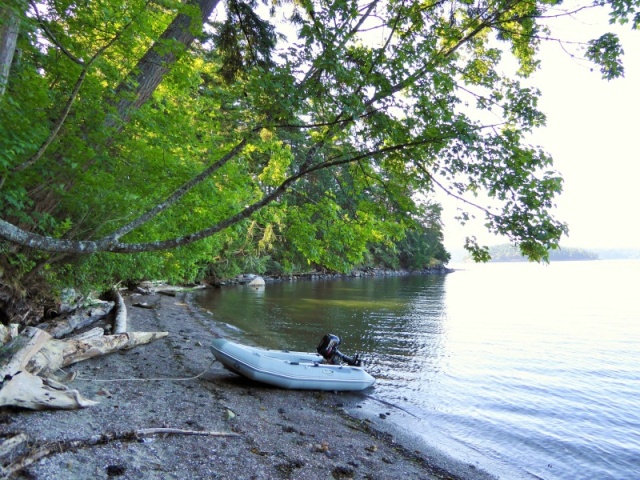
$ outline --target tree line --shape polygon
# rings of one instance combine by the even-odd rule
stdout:
[[[638,0],[608,0],[564,10],[558,1],[500,0],[413,2],[398,0],[298,0],[260,3],[254,0],[99,0],[95,2],[4,0],[0,13],[0,284],[11,295],[25,295],[57,284],[98,286],[150,277],[189,281],[210,273],[224,275],[241,270],[293,272],[315,267],[344,272],[362,263],[420,267],[448,261],[442,245],[441,210],[433,195],[436,190],[460,199],[462,221],[474,212],[485,217],[487,230],[505,236],[532,260],[546,259],[568,227],[551,213],[563,183],[546,151],[526,143],[525,135],[546,122],[537,105],[539,92],[522,82],[538,67],[537,46],[549,39],[546,24],[551,16],[571,15],[584,8],[607,8],[612,21],[638,26]],[[607,80],[623,75],[622,49],[615,35],[605,34],[585,45],[585,57],[597,65]],[[489,251],[470,237],[465,245],[476,259],[486,259]],[[506,57],[517,61],[514,71],[502,71]],[[478,203],[475,194],[487,194],[490,206]]]

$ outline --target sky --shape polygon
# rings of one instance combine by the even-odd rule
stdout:
[[[561,239],[560,246],[590,249],[603,248],[640,248],[640,31],[632,31],[629,26],[615,28],[609,25],[605,15],[585,15],[579,20],[559,20],[552,25],[554,35],[562,38],[587,39],[596,37],[605,31],[614,31],[620,35],[624,53],[625,78],[609,81],[603,80],[598,70],[582,61],[574,60],[557,44],[547,44],[541,50],[542,67],[531,82],[543,92],[539,107],[547,116],[547,126],[534,133],[530,143],[542,146],[554,159],[554,166],[564,177],[564,191],[557,200],[556,217],[569,225],[569,236]],[[505,243],[504,239],[490,236],[480,224],[460,227],[455,220],[455,202],[445,200],[444,222],[445,245],[450,251],[460,249],[466,236],[475,235],[482,244],[490,245]]]

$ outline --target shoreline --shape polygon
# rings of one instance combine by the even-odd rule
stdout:
[[[164,435],[108,441],[101,444],[58,451],[31,465],[14,478],[83,480],[88,478],[155,479],[347,479],[460,479],[493,478],[469,465],[448,463],[425,452],[412,439],[398,435],[375,419],[359,415],[367,396],[356,392],[346,393],[283,390],[254,383],[225,370],[213,357],[208,347],[211,340],[222,333],[214,321],[205,317],[189,299],[189,293],[180,293],[175,297],[156,295],[126,295],[130,331],[169,331],[168,337],[138,348],[85,361],[68,368],[78,372],[78,378],[70,385],[86,397],[101,402],[96,406],[81,410],[36,412],[5,408],[0,410],[0,434],[25,433],[29,439],[29,448],[41,443],[88,439],[111,432],[128,432],[149,428],[168,428],[235,433],[237,437],[215,437],[184,435]],[[142,300],[152,305],[153,309],[136,308],[131,304]]]
[[[347,273],[329,273],[316,271],[287,275],[276,275],[241,274],[234,278],[228,279],[209,279],[206,283],[213,287],[219,287],[239,285],[244,285],[250,282],[253,278],[258,277],[262,278],[267,283],[274,283],[298,281],[334,280],[339,279],[374,277],[387,277],[417,275],[444,275],[455,272],[455,269],[450,268],[445,265],[441,265],[418,270],[375,268],[357,269]]]

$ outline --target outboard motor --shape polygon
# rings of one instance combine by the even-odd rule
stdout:
[[[324,358],[327,363],[338,365],[342,362],[344,362],[351,366],[361,366],[362,364],[357,353],[354,357],[350,357],[342,353],[338,350],[338,346],[340,345],[341,341],[339,337],[333,334],[325,334],[317,348],[317,352]]]

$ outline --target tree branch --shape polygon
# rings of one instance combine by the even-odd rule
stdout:
[[[229,161],[237,156],[247,144],[248,140],[245,138],[237,145],[220,159],[191,180],[184,184],[165,200],[156,206],[128,224],[120,228],[109,236],[105,237],[104,241],[111,242],[117,241],[124,235],[132,231],[146,223],[161,212],[167,209],[173,205],[188,192],[197,185],[201,183]]]
[[[82,70],[73,90],[66,103],[61,114],[55,123],[48,137],[39,148],[37,152],[29,159],[13,168],[10,172],[14,173],[22,171],[33,165],[39,160],[56,137],[67,118],[73,104],[88,73],[89,69],[96,60],[110,47],[114,44],[129,27],[133,24],[133,19],[123,28],[108,42],[100,48],[97,51],[86,63],[71,53],[50,31],[41,17],[36,4],[32,0],[31,5],[35,12],[39,23],[41,27],[49,39],[73,62],[81,66]],[[4,177],[0,182],[0,189],[4,181]]]
[[[431,143],[442,139],[427,139],[414,142],[390,146],[344,158],[338,157],[312,166],[306,170],[298,172],[284,180],[278,187],[258,201],[248,206],[236,214],[205,229],[180,237],[162,241],[132,244],[118,242],[119,235],[114,234],[95,241],[80,241],[61,239],[56,239],[25,231],[10,223],[0,219],[0,238],[26,247],[48,251],[65,252],[81,254],[86,254],[104,251],[119,253],[132,253],[165,250],[180,247],[211,236],[249,217],[254,213],[275,200],[287,190],[295,182],[309,174],[321,170],[355,162],[359,160]],[[187,192],[181,189],[174,194],[177,198]],[[153,216],[149,215],[147,221]],[[236,148],[242,146],[242,142]]]
[[[490,217],[497,218],[497,215],[491,212],[486,208],[472,202],[465,198],[461,196],[456,194],[436,180],[434,176],[420,163],[416,161],[416,165],[429,179],[432,182],[439,188],[448,195],[454,198],[483,212]]]

